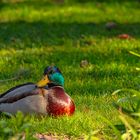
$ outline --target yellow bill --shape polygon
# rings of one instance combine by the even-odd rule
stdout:
[[[48,78],[47,74],[46,76],[44,76],[42,80],[40,80],[37,84],[38,87],[42,87],[47,85],[50,81]]]

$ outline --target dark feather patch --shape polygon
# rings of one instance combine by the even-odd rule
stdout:
[[[50,75],[48,74],[58,73],[56,72],[60,73],[61,73],[61,72],[58,67],[54,66],[47,66],[44,70],[44,75]]]
[[[26,85],[30,85],[34,83],[29,82],[29,83],[22,84],[14,87],[1,94],[0,93],[0,98],[4,97],[5,95],[14,90],[17,88],[19,88]]]
[[[32,92],[29,94],[30,93],[25,93],[21,95],[8,98],[4,99],[1,101],[0,100],[0,104],[3,103],[12,103],[24,98],[28,96],[36,95],[34,94],[36,93]]]

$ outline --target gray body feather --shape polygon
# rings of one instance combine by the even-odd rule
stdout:
[[[14,114],[18,111],[20,111],[25,114],[46,114],[46,110],[47,102],[46,98],[48,97],[45,97],[41,94],[39,94],[40,89],[36,88],[35,84],[33,84],[29,83],[31,84],[26,84],[18,86],[9,90],[3,94],[0,95],[0,111],[3,112],[7,112],[13,114]],[[47,90],[43,90],[46,92],[47,94]],[[46,93],[45,95],[47,95]]]

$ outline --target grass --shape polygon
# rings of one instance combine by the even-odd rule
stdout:
[[[65,78],[65,89],[74,100],[76,104],[76,113],[71,117],[54,118],[48,117],[43,118],[29,117],[25,121],[31,124],[33,126],[28,130],[31,134],[40,133],[56,133],[59,135],[63,134],[72,137],[72,139],[85,135],[90,135],[96,130],[100,130],[99,137],[103,137],[105,139],[114,139],[113,133],[111,135],[112,130],[100,116],[104,117],[111,121],[114,125],[120,123],[117,112],[112,105],[113,100],[117,100],[117,97],[112,97],[111,93],[117,89],[124,88],[131,88],[139,90],[139,78],[140,72],[135,68],[140,66],[139,59],[135,56],[131,55],[129,51],[140,52],[140,21],[139,17],[140,13],[139,9],[140,5],[137,1],[126,1],[121,3],[117,2],[87,2],[83,4],[79,3],[67,3],[61,5],[44,1],[27,1],[26,1],[10,3],[11,2],[1,2],[0,5],[0,80],[11,79],[19,74],[20,76],[17,80],[7,81],[8,82],[0,81],[0,91],[1,93],[18,84],[29,82],[37,82],[42,76],[43,70],[46,65],[56,64],[61,70]],[[7,122],[7,127],[13,131],[13,133],[20,133],[23,131],[18,128],[22,126],[17,124],[18,120],[1,118],[1,120]],[[110,21],[115,21],[117,24],[117,28],[110,30],[105,29],[105,24]],[[123,33],[129,33],[134,39],[126,40],[122,40],[116,37]],[[90,63],[88,67],[82,68],[80,66],[81,60],[86,60]]]

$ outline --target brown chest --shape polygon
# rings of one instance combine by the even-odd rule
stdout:
[[[48,93],[48,101],[47,110],[48,114],[53,116],[68,115],[72,115],[74,113],[75,109],[75,105],[71,98],[65,93],[63,89],[55,88],[56,89],[52,89],[51,92]]]

